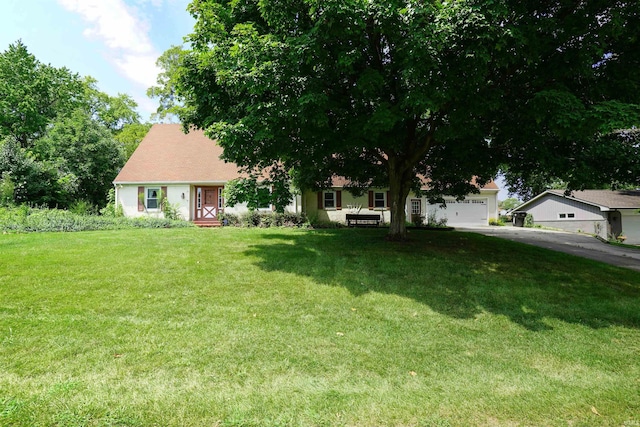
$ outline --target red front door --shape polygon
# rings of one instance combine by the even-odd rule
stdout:
[[[213,219],[217,218],[219,213],[223,211],[223,187],[196,187],[196,219]]]

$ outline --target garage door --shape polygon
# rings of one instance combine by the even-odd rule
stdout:
[[[630,244],[640,244],[640,215],[622,215],[622,225],[623,233],[627,238],[626,242]]]
[[[447,224],[452,226],[459,225],[488,225],[488,199],[467,199],[460,201],[453,199],[446,199],[446,208],[437,207],[436,216],[438,219],[443,218],[447,218]]]

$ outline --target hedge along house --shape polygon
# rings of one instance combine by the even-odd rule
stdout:
[[[405,210],[407,214],[407,219],[415,223],[418,219],[424,223],[429,220],[442,221],[446,220],[447,225],[456,226],[480,226],[489,224],[489,219],[498,219],[498,204],[497,197],[499,190],[495,182],[491,182],[479,188],[479,193],[467,195],[464,200],[459,201],[451,197],[445,197],[446,205],[430,204],[426,198],[412,194],[406,199]],[[308,217],[320,221],[346,222],[346,214],[379,214],[382,222],[390,222],[389,192],[385,189],[370,189],[359,197],[355,197],[349,192],[344,189],[346,183],[343,179],[335,178],[332,183],[332,188],[317,192],[311,192],[303,194],[303,206]]]
[[[596,235],[604,239],[616,238],[622,235],[626,237],[625,242],[633,244],[640,244],[640,190],[619,191],[603,190],[592,190],[574,191],[566,196],[563,190],[548,190],[515,208],[512,212],[522,212],[532,215],[534,224],[575,232],[583,232]]]
[[[181,217],[201,225],[219,225],[218,217],[221,212],[240,214],[248,210],[245,204],[230,207],[225,205],[224,188],[229,181],[241,177],[237,165],[221,161],[222,148],[205,136],[201,130],[193,130],[185,135],[180,124],[155,124],[148,133],[114,180],[116,203],[122,207],[125,216],[130,217],[150,215],[162,217],[161,200],[166,197],[168,203],[176,208]],[[346,222],[346,213],[379,214],[382,222],[390,222],[389,195],[387,189],[371,189],[359,198],[344,190],[345,181],[335,178],[331,189],[318,192],[306,192],[301,196],[296,196],[285,209],[290,212],[305,212],[311,220]],[[480,189],[480,193],[470,195],[462,202],[448,197],[446,208],[428,204],[426,199],[418,196],[409,196],[406,203],[407,218],[432,216],[439,220],[446,218],[449,225],[487,225],[490,218],[498,217],[497,202],[498,187],[492,182]],[[262,206],[260,210],[271,211],[272,206]]]
[[[214,141],[206,137],[202,131],[194,130],[185,135],[180,124],[154,124],[114,181],[116,201],[122,208],[125,216],[132,217],[149,215],[162,217],[161,198],[166,197],[168,203],[176,208],[180,217],[200,225],[219,225],[218,216],[224,212],[236,214],[246,212],[248,208],[244,204],[231,207],[225,205],[224,196],[224,188],[226,183],[241,176],[236,164],[221,161],[222,148]],[[298,197],[287,207],[287,211],[300,212],[300,201]],[[271,206],[263,206],[260,210],[271,211]]]

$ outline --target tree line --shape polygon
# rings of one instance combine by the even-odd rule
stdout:
[[[108,192],[112,187],[112,181],[151,126],[142,122],[135,101],[125,93],[112,96],[100,91],[94,78],[81,76],[64,67],[57,68],[39,61],[21,41],[16,41],[0,54],[0,204],[29,204],[41,206],[67,208],[81,202],[97,208],[106,205]]]

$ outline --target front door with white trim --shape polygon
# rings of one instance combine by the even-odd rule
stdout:
[[[223,209],[223,187],[196,187],[196,219],[216,219]]]

